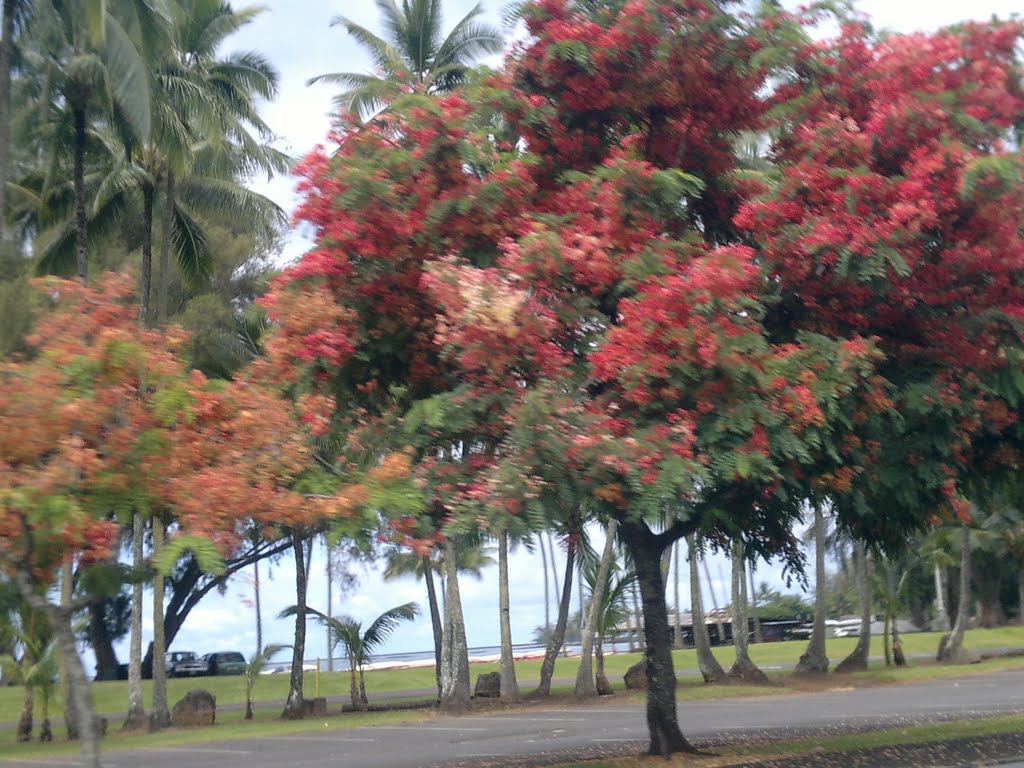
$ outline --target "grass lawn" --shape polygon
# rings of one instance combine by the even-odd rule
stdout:
[[[311,721],[283,722],[277,719],[287,694],[287,674],[262,676],[255,690],[256,720],[244,722],[241,709],[219,709],[216,728],[166,732],[152,735],[120,735],[118,718],[111,718],[111,733],[103,744],[105,750],[147,745],[192,743],[249,736],[255,731],[269,735],[309,731]],[[806,644],[802,642],[751,645],[751,654],[758,665],[782,668],[768,673],[776,686],[706,686],[695,672],[696,660],[693,650],[673,652],[679,676],[679,701],[751,696],[781,695],[837,685],[835,677],[813,683],[794,677],[790,671]],[[930,660],[913,660],[907,669],[888,668],[876,661],[867,672],[842,677],[842,684],[857,687],[918,681],[990,671],[1024,668],[1024,657],[992,659],[973,666],[942,666]],[[390,692],[432,690],[435,682],[432,667],[401,670],[374,670],[365,675],[369,696]],[[172,704],[192,688],[202,687],[212,691],[220,705],[244,704],[244,680],[243,676],[168,680],[169,700]],[[426,710],[330,715],[322,725],[331,731],[365,725],[414,721],[430,715]],[[74,744],[15,745],[13,729],[0,730],[0,760],[42,756],[76,751]],[[1024,646],[1024,627],[969,631],[966,645],[975,650]],[[124,712],[127,700],[127,684],[122,681],[92,685],[99,713]],[[348,672],[333,672],[320,675],[320,693],[337,701],[347,701]],[[621,689],[623,672],[642,657],[637,653],[618,653],[606,657],[606,673],[615,686]],[[18,688],[0,688],[0,722],[15,722],[20,712],[22,693]],[[562,657],[556,667],[555,694],[570,694],[579,660]],[[932,653],[938,645],[938,633],[905,634],[904,645],[906,654]],[[539,680],[540,659],[517,662],[517,676],[525,694]],[[833,662],[840,660],[856,643],[851,638],[829,640],[828,653]],[[733,649],[728,647],[714,651],[725,667],[733,662]],[[472,675],[499,669],[497,663],[473,664]],[[57,735],[63,731],[59,703],[51,713]],[[315,675],[307,673],[306,696],[315,696]],[[402,700],[423,700],[431,695],[417,694]],[[146,701],[150,699],[150,682],[144,682]],[[873,641],[875,654],[880,653],[880,642]]]

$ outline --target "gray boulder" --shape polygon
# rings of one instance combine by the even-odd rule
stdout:
[[[626,688],[630,690],[646,690],[647,686],[646,669],[646,661],[642,661],[635,664],[628,669],[624,676]]]
[[[474,691],[474,696],[480,698],[500,698],[500,691],[501,677],[499,672],[492,672],[478,675]]]
[[[184,697],[173,706],[171,713],[171,723],[177,727],[187,727],[208,726],[215,725],[216,700],[214,695],[205,689],[195,689],[186,693]]]

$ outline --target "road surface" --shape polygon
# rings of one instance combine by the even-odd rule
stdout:
[[[244,740],[110,752],[103,757],[106,768],[320,768],[341,765],[363,768],[416,768],[452,766],[488,760],[500,764],[517,758],[598,750],[643,749],[647,736],[643,705],[614,698],[570,709],[525,708],[457,717],[437,717],[429,722],[406,725],[384,725],[353,729],[336,728],[337,717],[326,721],[324,731]],[[982,715],[1024,713],[1024,670],[915,684],[845,690],[837,688],[829,692],[680,703],[679,720],[686,736],[703,742],[743,734],[781,734],[789,732],[831,732],[853,728],[891,726]],[[2,768],[74,768],[82,764],[74,757],[2,762]]]

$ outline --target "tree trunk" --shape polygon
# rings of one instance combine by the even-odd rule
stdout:
[[[442,686],[440,705],[444,711],[460,711],[468,707],[471,693],[467,643],[459,589],[458,574],[457,543],[449,536],[444,542],[443,547],[446,579],[445,618],[443,637],[441,674]]]
[[[888,607],[886,607],[883,628],[883,645],[884,659],[886,667],[892,667],[892,659],[889,642],[890,638],[889,634],[890,628],[891,613]]]
[[[75,202],[76,232],[77,276],[84,285],[88,282],[87,227],[87,204],[84,177],[84,159],[86,148],[86,117],[84,107],[73,107],[74,141],[73,187]]]
[[[20,716],[16,728],[16,741],[20,743],[30,742],[32,738],[34,709],[34,693],[33,688],[29,686],[25,686],[23,692],[23,701]],[[22,661],[23,666],[31,662],[28,659]]]
[[[10,126],[11,58],[14,34],[14,0],[3,0],[3,28],[0,34],[0,248],[5,240],[6,188],[10,165]]]
[[[961,663],[968,660],[969,655],[963,645],[963,641],[968,619],[971,578],[970,547],[970,529],[966,523],[961,525],[961,556],[959,590],[957,613],[953,628],[950,633],[941,639],[937,658],[941,662]]]
[[[110,601],[102,601],[89,606],[89,624],[88,628],[89,642],[94,652],[96,660],[96,680],[104,681],[115,680],[117,676],[119,662],[114,648],[106,618],[106,611]]]
[[[99,735],[99,719],[96,715],[91,687],[86,675],[77,649],[69,615],[64,611],[54,610],[51,605],[48,610],[49,618],[64,658],[69,682],[71,696],[69,709],[73,709],[82,751],[85,768],[100,768]]]
[[[67,721],[75,725],[75,735],[81,742],[84,768],[100,768],[99,739],[99,719],[96,714],[91,688],[79,655],[71,622],[72,610],[70,606],[70,577],[65,573],[69,591],[66,599],[62,583],[62,606],[54,606],[36,592],[28,574],[21,570],[13,574],[22,595],[29,604],[45,615],[55,635],[70,693],[65,710],[74,714]]]
[[[172,218],[175,202],[175,172],[169,168],[167,172],[163,217],[162,236],[159,265],[158,282],[157,314],[158,322],[161,326],[165,325],[168,319],[170,277],[169,256],[171,238]],[[262,651],[262,646],[258,649]]]
[[[261,609],[261,588],[258,561],[253,563],[254,571],[254,577],[253,582],[256,619],[257,649],[257,653],[262,653],[264,647],[263,642],[262,616]],[[330,641],[327,648],[331,648]]]
[[[620,521],[620,536],[631,553],[643,601],[647,695],[646,715],[650,734],[649,754],[666,756],[678,752],[697,753],[684,737],[678,723],[676,703],[676,678],[672,661],[670,633],[660,559],[667,542],[655,536],[645,524],[628,518]]]
[[[725,672],[713,654],[711,648],[709,635],[702,605],[698,567],[698,552],[696,544],[696,536],[692,534],[687,538],[689,554],[692,629],[699,668],[705,683],[715,683],[723,681],[726,677]]]
[[[302,536],[300,532],[293,530],[291,536],[295,562],[296,580],[296,599],[295,632],[290,676],[289,691],[284,709],[281,715],[282,719],[300,719],[304,716],[303,699],[303,663],[306,628],[306,603],[307,577]]]
[[[680,594],[680,542],[676,541],[672,546],[675,561],[674,572],[674,600],[675,618],[674,649],[684,649],[683,639]]]
[[[843,673],[867,670],[868,666],[870,648],[872,609],[871,560],[864,544],[858,542],[856,546],[857,575],[861,601],[861,622],[857,644],[848,656],[835,667],[835,673]]]
[[[501,645],[500,656],[500,699],[510,701],[519,701],[520,693],[516,677],[511,635],[508,560],[509,538],[507,529],[500,532],[499,539],[499,610]]]
[[[566,548],[566,563],[563,583],[561,585],[561,596],[556,624],[548,642],[542,664],[539,685],[533,695],[537,696],[546,697],[550,695],[551,682],[557,657],[561,650],[564,640],[571,598],[572,580],[576,546],[574,537],[570,537]]]
[[[142,686],[142,625],[143,603],[143,583],[141,575],[144,564],[144,522],[141,514],[135,512],[133,516],[132,537],[133,567],[135,571],[135,580],[132,585],[131,608],[130,639],[128,674],[129,705],[126,719],[122,727],[123,730],[140,730],[148,727],[148,718],[145,711]]]
[[[715,622],[716,626],[718,645],[724,644],[725,640],[725,634],[724,623],[722,614],[719,610],[719,604],[714,587],[714,581],[711,577],[709,568],[707,558],[702,558],[706,580],[708,584],[709,594],[712,600],[713,607],[716,613]]]
[[[749,564],[749,598],[748,605],[751,615],[754,634],[754,642],[759,644],[763,642],[762,630],[757,603],[754,574],[754,564],[752,560]]]
[[[152,656],[152,688],[151,721],[154,728],[168,727],[171,723],[167,694],[167,684],[165,660],[166,648],[164,630],[164,592],[165,576],[157,570],[153,577],[153,614],[154,632]],[[153,557],[158,558],[164,547],[166,533],[164,523],[158,516],[154,516],[152,525],[153,537]]]
[[[795,670],[799,674],[826,674],[829,666],[829,660],[826,653],[826,611],[825,540],[825,531],[824,518],[820,504],[814,504],[815,570],[815,604],[812,633],[806,650],[799,660]]]
[[[893,611],[890,627],[892,643],[892,650],[894,662],[897,667],[901,667],[906,666],[906,659],[903,650],[898,628],[896,615]]]
[[[327,590],[326,601],[326,614],[330,620],[333,616],[333,566],[331,546],[325,534],[326,566],[325,570]],[[326,640],[326,647],[328,652],[327,667],[329,672],[334,672],[331,631],[329,623],[325,628]],[[262,648],[261,644],[258,648]]]
[[[635,583],[630,586],[629,591],[632,601],[632,605],[633,611],[630,623],[632,627],[629,634],[629,648],[630,652],[636,652],[640,646],[640,635],[642,623],[642,615],[639,596],[639,585]]]
[[[575,685],[575,695],[579,698],[591,698],[598,694],[592,670],[592,655],[593,647],[604,599],[604,592],[614,551],[614,542],[619,522],[614,518],[609,521],[606,532],[606,539],[594,586],[591,595],[590,606],[582,635],[581,658]],[[603,666],[598,674],[603,674]]]
[[[733,542],[732,563],[732,630],[736,659],[729,673],[730,678],[750,683],[763,684],[769,682],[766,676],[749,657],[749,623],[747,613],[746,575],[745,546],[739,538]]]
[[[350,696],[353,708],[359,711],[360,707],[357,672],[357,665],[355,660],[350,654],[349,659],[350,685]]]
[[[73,598],[74,584],[74,568],[73,563],[69,558],[62,563],[61,574],[60,604],[63,608],[69,606]],[[63,700],[67,702],[72,702],[71,677],[64,654],[60,653],[58,662]],[[75,706],[65,706],[65,727],[68,740],[78,740],[80,731]]]
[[[443,639],[443,628],[433,576],[433,564],[431,558],[425,554],[422,558],[422,564],[428,597],[428,602],[431,618],[435,658],[435,675],[438,697],[439,701],[442,694],[441,672]]]
[[[549,532],[547,536],[547,541],[549,549],[549,558],[551,566],[551,573],[554,589],[552,594],[561,594],[562,590],[557,571],[557,561],[555,552],[554,539],[553,535]]]
[[[544,635],[545,643],[549,638],[551,625],[550,620],[550,607],[549,574],[547,557],[542,534],[538,534],[538,538],[542,560],[542,566],[544,582],[544,596],[545,614]]]
[[[142,186],[143,200],[143,214],[142,249],[140,313],[140,320],[144,323],[150,322],[151,317],[150,302],[152,290],[152,261],[154,202],[155,190],[152,183],[145,181]]]
[[[935,602],[936,622],[935,630],[949,633],[950,629],[950,622],[948,613],[945,602],[945,589],[942,568],[937,561],[934,565],[934,578],[936,594]]]

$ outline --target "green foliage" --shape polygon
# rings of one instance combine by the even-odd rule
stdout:
[[[180,558],[189,553],[194,557],[201,571],[212,574],[224,574],[224,561],[215,544],[209,538],[189,535],[178,535],[171,538],[160,553],[153,561],[152,565],[159,572],[168,578],[174,574],[176,564]]]

